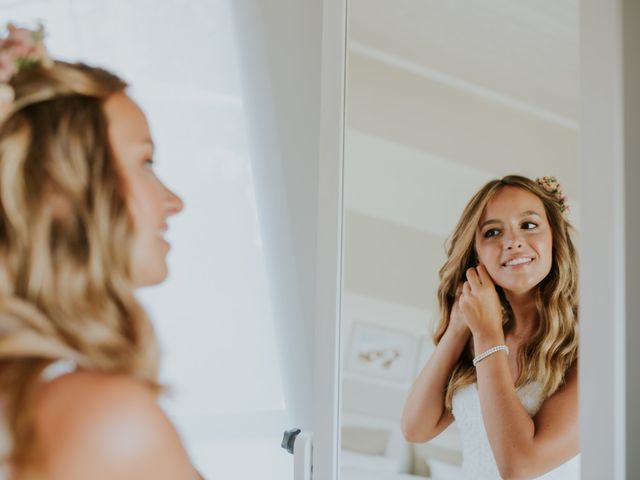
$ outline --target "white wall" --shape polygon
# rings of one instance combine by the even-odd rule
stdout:
[[[278,329],[278,343],[285,383],[291,428],[309,429],[311,425],[313,326],[315,303],[318,190],[317,179],[320,118],[320,77],[321,3],[310,1],[274,0],[267,2],[247,0],[234,0],[233,5],[237,39],[240,46],[245,111],[249,122],[251,157],[258,201],[258,213],[265,247],[271,297]]]

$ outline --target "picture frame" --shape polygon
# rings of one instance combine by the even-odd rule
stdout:
[[[405,384],[411,381],[413,376],[418,348],[418,338],[410,332],[399,330],[368,323],[358,319],[354,319],[350,331],[345,362],[345,372],[353,375],[369,377],[399,384]]]

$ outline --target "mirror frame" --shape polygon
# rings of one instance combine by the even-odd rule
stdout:
[[[640,190],[633,183],[640,178],[640,140],[637,134],[640,129],[640,64],[636,54],[640,49],[640,3],[623,0],[581,0],[580,5],[581,77],[580,162],[582,174],[581,184],[580,307],[580,344],[581,356],[579,372],[580,434],[582,479],[606,479],[640,478],[640,426],[638,410],[640,406],[640,379],[631,366],[640,364],[640,354],[634,342],[640,337],[640,304],[636,288],[640,281],[640,257],[636,251],[640,241],[640,222],[633,206],[640,204]]]
[[[313,407],[312,411],[314,436],[313,477],[322,480],[335,480],[339,479],[340,409],[341,383],[340,378],[340,317],[342,282],[342,217],[344,116],[347,22],[347,0],[323,0],[322,37],[320,132],[318,178],[318,212],[316,314],[314,330],[314,364]]]

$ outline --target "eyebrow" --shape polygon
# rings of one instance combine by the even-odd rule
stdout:
[[[481,229],[485,226],[489,224],[502,224],[503,222],[499,220],[495,219],[489,219],[482,223],[479,228]],[[528,210],[523,212],[519,215],[519,219],[520,218],[527,216],[533,215],[541,218],[541,215],[536,212],[532,210]]]

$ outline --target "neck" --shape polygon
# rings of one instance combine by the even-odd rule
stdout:
[[[511,333],[514,337],[529,336],[536,326],[538,321],[538,312],[533,291],[522,293],[516,293],[505,290],[505,294],[513,312],[515,325]]]

